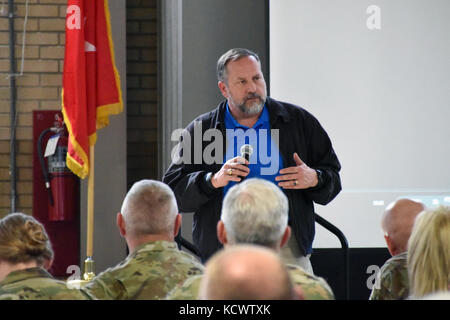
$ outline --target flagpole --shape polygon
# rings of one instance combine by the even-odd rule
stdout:
[[[86,259],[84,263],[84,270],[83,279],[67,281],[76,287],[87,283],[95,276],[93,259],[94,231],[94,147],[96,131],[108,125],[109,116],[123,112],[123,105],[119,71],[115,67],[115,58],[111,27],[111,18],[107,0],[94,1],[80,0],[67,0],[69,9],[66,14],[66,29],[64,63],[62,99],[64,119],[69,132],[69,142],[66,162],[69,169],[82,179],[88,178],[87,211]],[[94,63],[99,57],[102,61],[101,67]],[[98,87],[96,79],[100,79],[104,85]],[[95,55],[96,59],[87,58]],[[89,78],[93,81],[85,81]],[[84,10],[79,9],[84,6]]]
[[[95,169],[94,171],[95,163],[95,158],[94,154],[95,148],[92,144],[89,151],[89,169],[88,184],[87,207],[87,258],[85,261],[85,267],[84,280],[89,281],[95,276],[94,270],[93,249],[94,223],[94,183]]]
[[[84,288],[95,276],[94,270],[93,249],[94,221],[94,158],[94,146],[92,145],[89,150],[90,154],[89,161],[88,188],[87,203],[87,246],[86,254],[87,252],[87,257],[84,263],[84,270],[83,279],[79,279],[68,280],[67,284],[69,288],[77,289]]]

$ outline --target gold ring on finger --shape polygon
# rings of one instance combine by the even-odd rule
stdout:
[[[229,176],[232,176],[233,172],[234,171],[230,168],[230,170],[229,168],[227,172]]]

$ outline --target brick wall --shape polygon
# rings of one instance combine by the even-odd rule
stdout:
[[[30,0],[28,10],[28,20],[26,28],[26,43],[24,55],[23,75],[16,78],[17,94],[16,111],[17,109],[16,152],[17,194],[16,210],[31,214],[32,210],[32,111],[38,109],[60,110],[60,97],[62,80],[61,76],[64,54],[64,24],[66,0]],[[7,15],[8,11],[7,0],[4,5],[0,4],[0,9],[4,9],[0,16],[0,174],[0,218],[10,211],[10,179],[9,174],[10,140],[10,92],[8,75],[9,71],[9,35]],[[26,0],[15,0],[15,38],[16,72],[20,72],[21,68],[23,30]]]
[[[37,109],[48,110],[60,110],[61,106],[60,99],[62,80],[65,36],[64,31],[67,0],[29,0],[24,67],[24,75],[16,79],[17,91],[17,113],[18,125],[16,130],[17,152],[16,161],[17,183],[17,211],[32,214],[32,111]],[[157,41],[156,0],[127,0],[127,116],[127,139],[128,187],[138,180],[145,178],[157,178]],[[10,121],[9,80],[7,76],[9,72],[9,41],[7,12],[9,12],[6,0],[0,20],[0,218],[10,211],[10,187],[9,166],[10,148],[9,144],[10,134]],[[15,10],[16,68],[19,73],[21,67],[23,27],[26,0],[15,0]]]
[[[157,173],[157,48],[157,19],[156,0],[127,0],[127,100],[127,139],[128,189],[135,182],[141,179],[157,179]]]

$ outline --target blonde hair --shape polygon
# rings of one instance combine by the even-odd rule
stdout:
[[[0,260],[8,262],[12,264],[24,263],[32,261],[36,261],[39,266],[43,265],[44,261],[53,259],[53,252],[49,238],[42,224],[32,217],[21,213],[12,213],[0,220]]]
[[[441,206],[433,210],[426,210],[417,216],[410,239],[408,243],[408,270],[410,285],[410,292],[415,297],[421,297],[434,292],[447,290],[449,284],[450,266],[450,207],[445,206]]]

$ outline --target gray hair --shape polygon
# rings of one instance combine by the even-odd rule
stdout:
[[[135,183],[126,195],[121,208],[121,212],[126,224],[126,232],[131,235],[136,236],[150,234],[161,234],[173,231],[176,216],[178,213],[178,209],[174,193],[166,184],[155,180],[142,180]]]
[[[230,188],[224,199],[221,218],[224,224],[228,240],[230,244],[243,243],[257,244],[268,247],[276,247],[280,241],[285,231],[288,221],[288,201],[286,196],[280,188],[271,182],[257,178],[251,178]]]
[[[260,59],[258,55],[252,51],[242,48],[233,48],[235,49],[231,49],[222,55],[219,59],[217,63],[217,75],[218,81],[227,82],[226,65],[227,67],[228,62],[238,60],[243,57],[247,57],[249,56],[254,57],[260,63]]]

